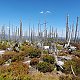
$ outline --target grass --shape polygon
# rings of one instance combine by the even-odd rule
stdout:
[[[31,76],[33,80],[59,80],[59,77],[56,75],[49,73],[35,72],[37,73],[32,73]]]

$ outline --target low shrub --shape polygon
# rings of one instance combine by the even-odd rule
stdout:
[[[54,64],[55,60],[56,59],[52,56],[50,55],[46,55],[44,56],[43,57],[43,61],[53,64]]]
[[[8,60],[12,58],[12,57],[17,53],[12,51],[8,51],[4,53],[2,57],[3,59],[7,61]]]
[[[33,58],[32,60],[31,58],[30,65],[32,65],[33,66],[38,64],[39,63],[39,59],[37,58]]]
[[[39,64],[38,62],[37,68],[39,71],[44,73],[53,71],[54,69],[54,65],[51,64],[46,62],[40,62]]]
[[[73,70],[76,75],[79,76],[80,76],[80,59],[75,58],[73,59],[68,61],[64,63],[64,72],[67,74],[72,74],[71,65],[72,65]]]
[[[41,55],[41,53],[38,53],[34,52],[29,54],[30,58],[39,58]]]
[[[23,64],[22,62],[13,62],[13,64],[12,62],[10,66],[0,66],[0,73],[4,79],[6,76],[6,78],[10,76],[14,77],[27,75],[28,74],[28,70],[29,68],[27,64]]]

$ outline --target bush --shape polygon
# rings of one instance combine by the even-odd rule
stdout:
[[[51,64],[46,62],[40,62],[39,64],[38,62],[37,68],[39,71],[44,73],[53,71],[54,69],[54,65]]]
[[[62,50],[63,47],[61,46],[57,46],[58,51],[59,50]]]
[[[52,56],[50,55],[46,55],[44,56],[43,57],[43,61],[53,64],[54,64],[55,60],[56,59]]]
[[[31,58],[30,65],[33,65],[31,66],[36,65],[39,63],[39,59],[37,58],[33,58],[32,60]]]
[[[72,54],[80,58],[80,50],[76,50],[78,51],[73,51]]]
[[[6,51],[8,52],[5,52],[0,60],[0,64],[3,64],[3,62],[8,60],[11,59],[13,63],[15,61],[20,61],[25,59],[23,58],[29,55],[23,51],[20,51],[19,53],[11,51]]]
[[[43,50],[43,54],[48,54],[48,51],[47,50]]]
[[[38,49],[36,49],[32,48],[34,49],[30,52],[29,53],[30,58],[37,58],[41,57],[41,51]]]
[[[12,62],[16,61],[20,61],[24,60],[24,57],[26,57],[26,53],[24,52],[20,52],[16,54],[12,57]]]
[[[25,52],[27,55],[28,53],[27,57],[29,54],[30,58],[34,58],[42,56],[41,55],[41,50],[38,49],[31,46],[25,45],[27,46],[22,46],[21,45],[20,50]]]
[[[41,55],[41,53],[38,53],[34,52],[29,54],[30,58],[39,58]]]
[[[4,43],[0,43],[0,49],[5,50],[9,47],[5,41]]]
[[[30,76],[26,75],[20,76],[22,75],[15,76],[17,77],[6,75],[8,76],[4,77],[1,75],[0,76],[0,80],[33,80]]]
[[[8,51],[4,53],[2,57],[3,59],[7,61],[8,60],[12,58],[16,53],[17,52]]]
[[[29,68],[27,64],[23,64],[22,62],[13,62],[13,64],[12,62],[10,66],[0,66],[0,74],[3,78],[7,77],[5,78],[10,77],[12,76],[13,77],[23,76],[28,74],[28,68]]]
[[[68,74],[71,74],[72,73],[71,66],[71,64],[74,71],[77,76],[80,76],[80,59],[75,58],[71,60],[70,60],[66,62],[65,61],[64,68],[64,72]]]

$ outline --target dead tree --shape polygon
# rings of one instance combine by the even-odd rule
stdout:
[[[71,37],[72,41],[74,38],[74,24],[73,22],[72,27]]]
[[[19,27],[18,29],[18,39],[19,37]]]
[[[51,25],[50,27],[49,38],[51,38]]]
[[[75,33],[75,37],[74,41],[76,42],[77,38],[77,34],[78,28],[78,18],[77,16],[76,28]]]
[[[14,34],[13,29],[13,23],[12,25],[12,41],[13,39]]]
[[[33,40],[34,41],[35,37],[34,39],[35,36],[34,25],[33,23],[33,28],[32,32]]]
[[[16,35],[15,36],[17,41],[17,25],[16,27],[16,34],[15,32]]]
[[[9,23],[9,42],[10,40],[10,21]]]
[[[45,32],[44,31],[44,35],[45,41],[47,37],[47,33],[46,24],[47,24],[45,20],[44,26],[45,24],[44,28]]]
[[[40,37],[40,34],[39,29],[40,31],[39,27],[40,23],[38,23],[38,37]]]
[[[30,40],[30,23],[29,25],[29,42]]]
[[[58,41],[58,37],[57,28],[56,31],[56,41]]]
[[[31,28],[31,44],[33,40],[33,35],[32,30]]]
[[[68,40],[68,35],[69,31],[68,22],[68,18],[69,16],[67,14],[66,25],[66,40]]]
[[[5,26],[2,26],[1,34],[2,32],[1,36],[1,40],[5,40]]]
[[[53,28],[52,26],[52,39],[54,37]]]
[[[20,39],[22,39],[22,21],[20,19]]]

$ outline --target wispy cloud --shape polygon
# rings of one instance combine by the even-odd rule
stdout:
[[[41,11],[40,14],[51,14],[52,12],[48,10],[46,11]]]
[[[50,11],[46,11],[45,14],[50,13],[52,12]]]
[[[43,14],[45,12],[42,11],[39,13]]]

